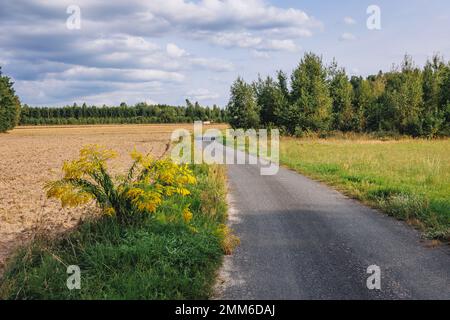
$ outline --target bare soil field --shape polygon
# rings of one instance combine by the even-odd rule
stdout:
[[[19,127],[6,134],[0,134],[0,275],[7,258],[18,246],[25,244],[36,234],[43,232],[47,234],[58,234],[76,226],[83,217],[97,213],[97,209],[92,205],[82,208],[63,208],[56,200],[47,200],[43,187],[46,182],[60,177],[63,162],[77,157],[82,146],[89,144],[100,144],[117,151],[120,156],[111,162],[110,167],[113,172],[121,172],[131,164],[129,154],[135,146],[139,151],[152,154],[156,157],[164,156],[170,145],[170,136],[174,129],[181,128],[192,129],[192,125],[187,124],[179,125],[173,125],[115,125],[40,127]],[[220,129],[224,129],[225,125],[216,125]]]

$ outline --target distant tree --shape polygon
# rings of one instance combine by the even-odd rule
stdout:
[[[46,107],[33,108],[26,106],[20,120],[21,124],[36,125],[45,124],[49,125],[58,124],[111,124],[116,123],[120,124],[125,123],[176,123],[191,122],[195,120],[208,120],[216,122],[223,122],[225,118],[225,111],[217,107],[212,110],[208,107],[204,107],[196,103],[194,107],[188,100],[188,104],[192,107],[181,107],[165,105],[149,105],[145,103],[138,103],[134,106],[129,106],[123,103],[119,107],[102,105],[102,107],[90,106],[84,103],[81,107],[77,105],[71,106],[50,108]]]
[[[330,83],[330,94],[333,101],[332,114],[332,128],[337,130],[346,131],[359,131],[359,122],[357,113],[353,109],[352,101],[353,95],[353,88],[345,71],[343,68],[338,68],[337,64],[334,60],[329,69]]]
[[[440,88],[440,109],[444,115],[444,124],[442,128],[441,133],[446,135],[450,135],[450,61],[444,69],[442,82]]]
[[[20,115],[20,102],[18,97],[17,97],[13,88],[13,83],[9,77],[2,75],[1,66],[0,68],[0,132],[5,132],[14,128],[18,124]]]
[[[352,77],[351,82],[353,89],[353,104],[356,116],[358,120],[358,131],[363,131],[370,132],[382,130],[381,125],[384,113],[383,106],[380,100],[385,91],[385,77],[380,73],[378,76],[365,79],[361,77]]]
[[[291,105],[288,111],[288,116],[291,120],[289,127],[290,131],[307,130],[315,131],[322,130],[328,130],[330,126],[332,103],[327,83],[327,69],[323,66],[322,58],[312,53],[307,53],[301,61],[299,65],[294,71],[291,78]]]
[[[445,75],[446,66],[441,56],[435,55],[432,59],[427,61],[423,71],[423,99],[424,104],[422,117],[423,123],[423,134],[429,137],[435,137],[441,130],[445,121],[445,109],[441,106],[445,104],[441,100],[441,91]]]
[[[242,78],[238,77],[231,87],[230,100],[227,106],[227,111],[230,125],[234,128],[250,129],[251,128],[259,128],[260,120],[259,112],[254,92],[252,86],[246,83]]]
[[[186,99],[186,116],[191,119],[193,120],[195,117],[195,110],[194,106],[190,101],[189,99]]]
[[[291,120],[289,117],[289,112],[290,100],[291,100],[288,82],[288,76],[281,70],[277,72],[277,83],[278,91],[277,104],[274,109],[274,113],[276,117],[275,123],[285,131],[287,131],[287,129]]]
[[[423,108],[423,100],[422,73],[415,65],[411,57],[406,55],[402,64],[400,71],[394,71],[387,75],[386,93],[384,101],[385,111],[383,118],[385,124],[389,123],[389,129],[398,131],[403,134],[418,136],[422,134],[422,125],[421,116]]]
[[[261,124],[268,127],[275,126],[282,126],[282,117],[279,116],[285,111],[285,102],[283,89],[282,84],[275,81],[270,77],[268,77],[264,80],[260,78],[253,85],[255,92],[258,106],[260,110],[260,114]]]

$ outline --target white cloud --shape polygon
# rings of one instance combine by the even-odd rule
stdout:
[[[295,52],[301,49],[296,45],[294,40],[290,39],[273,39],[260,37],[248,32],[235,32],[237,33],[227,32],[214,33],[208,32],[200,32],[192,36],[197,39],[205,39],[214,45],[226,48],[236,48],[251,49],[259,51],[284,51]]]
[[[268,40],[267,43],[261,48],[263,49],[271,51],[271,50],[276,51],[284,51],[295,52],[300,50],[301,48],[300,47],[296,45],[294,41],[289,39],[282,40],[278,40],[274,39],[275,40]]]
[[[187,55],[187,52],[176,45],[172,43],[168,43],[166,47],[166,51],[169,56],[169,57],[176,58],[180,58]]]
[[[252,52],[252,56],[259,59],[269,59],[270,57],[269,53],[264,51],[257,50],[253,50]]]
[[[72,0],[49,1],[39,0],[20,0],[15,2],[4,2],[0,11],[0,40],[2,48],[0,54],[0,64],[8,63],[8,71],[15,78],[19,94],[29,103],[64,102],[80,98],[90,98],[94,101],[106,101],[109,94],[114,101],[122,94],[124,101],[136,99],[140,95],[144,99],[150,99],[143,88],[139,93],[131,88],[125,89],[127,83],[133,86],[139,86],[144,83],[158,82],[167,87],[179,86],[181,92],[188,92],[193,82],[185,82],[187,74],[194,79],[199,80],[209,76],[206,72],[214,73],[235,71],[234,62],[218,58],[217,48],[209,57],[205,54],[210,44],[218,47],[232,49],[236,48],[245,49],[254,57],[268,58],[271,51],[296,52],[300,49],[296,42],[298,38],[311,37],[315,31],[321,27],[321,23],[300,9],[286,8],[267,0],[153,0],[149,1],[129,0],[125,2],[117,0],[77,0],[76,4],[81,7],[82,21],[81,30],[72,31],[67,29],[65,23],[67,6],[73,4]],[[180,39],[194,42],[199,45],[188,48],[198,48],[198,53],[176,45]],[[198,97],[213,99],[217,94],[212,92],[190,90]],[[168,93],[168,102],[181,97]],[[234,59],[239,59],[239,52],[229,55]]]
[[[349,16],[348,16],[344,18],[344,23],[348,25],[355,25],[357,23],[356,20]]]
[[[141,82],[158,80],[159,81],[171,81],[180,82],[184,80],[184,75],[176,72],[169,72],[160,70],[148,69],[129,69],[107,68],[102,68],[79,66],[74,66],[60,73],[48,73],[46,77],[55,79],[76,80],[99,80],[120,81]]]
[[[118,105],[122,102],[125,102],[130,105],[135,104],[140,102],[144,102],[150,105],[154,105],[158,103],[149,96],[149,91],[145,92],[140,90],[136,91],[123,90],[118,92],[113,92],[94,94],[83,96],[77,97],[76,100],[80,103],[85,101],[89,101],[89,104],[100,106],[105,105]]]
[[[340,36],[340,40],[343,41],[351,41],[356,40],[356,36],[351,33],[344,33]]]
[[[212,58],[191,58],[187,61],[194,66],[205,68],[213,71],[220,72],[226,72],[234,70],[234,65],[230,62],[224,60]]]
[[[277,28],[271,29],[265,32],[268,35],[272,37],[297,38],[313,37],[313,32],[307,28],[303,28],[291,27],[289,28]]]
[[[197,36],[198,38],[204,37],[208,38],[210,42],[216,45],[223,47],[229,48],[233,47],[246,48],[252,48],[258,46],[263,41],[262,38],[253,36],[251,33],[245,32],[229,33],[231,32],[221,32],[219,33],[198,33]]]
[[[190,91],[187,94],[188,98],[194,100],[198,101],[207,100],[212,100],[217,99],[221,96],[219,94],[211,92],[207,89],[201,88],[202,89],[198,89]]]
[[[196,2],[181,0],[153,0],[148,2],[147,6],[149,10],[154,16],[161,17],[170,22],[171,25],[188,27],[199,30],[207,30],[216,29],[219,25],[222,29],[227,28],[245,27],[252,29],[267,29],[283,27],[291,27],[295,26],[312,27],[316,26],[320,23],[301,10],[291,8],[287,9],[273,6],[262,0],[203,0]]]
[[[167,84],[156,81],[135,83],[123,82],[99,81],[86,81],[59,79],[44,79],[37,81],[21,81],[17,83],[17,89],[24,93],[24,98],[21,102],[35,105],[54,106],[70,105],[75,102],[80,103],[86,102],[100,106],[104,104],[109,105],[118,105],[124,101],[130,104],[134,104],[138,102],[144,102],[151,103],[157,101],[151,96],[165,94],[164,89],[168,89]],[[33,101],[30,101],[28,97],[32,97]],[[92,91],[92,87],[98,90]],[[66,97],[69,93],[70,97]]]
[[[122,35],[111,35],[106,38],[95,39],[89,40],[83,46],[84,49],[96,52],[101,51],[114,52],[118,52],[128,51],[150,53],[159,50],[160,48],[159,46],[141,37],[129,35]]]

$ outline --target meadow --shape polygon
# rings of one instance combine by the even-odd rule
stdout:
[[[348,195],[409,223],[424,231],[426,236],[430,238],[446,240],[450,240],[450,139],[434,140],[409,139],[389,140],[385,141],[366,137],[353,136],[349,138],[308,139],[282,138],[280,145],[280,158],[281,164],[313,178],[324,182]]]

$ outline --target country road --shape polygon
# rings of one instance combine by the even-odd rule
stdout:
[[[218,299],[285,299],[289,300],[300,299],[450,299],[450,250],[446,244],[432,249],[422,240],[418,232],[405,224],[344,196],[328,187],[282,167],[276,176],[261,176],[259,166],[249,165],[228,165],[231,206],[230,222],[242,243],[232,256],[226,257],[221,273],[222,284],[218,286]],[[381,268],[381,290],[368,290],[366,283],[368,277],[367,268],[375,264]]]

